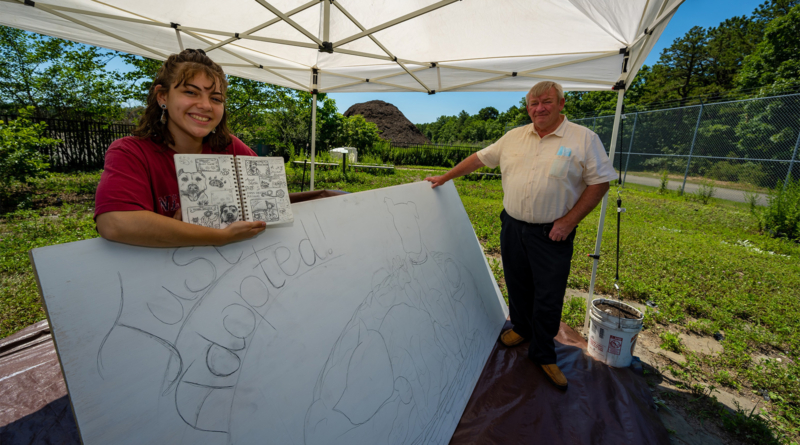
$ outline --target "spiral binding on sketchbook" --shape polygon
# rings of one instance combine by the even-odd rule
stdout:
[[[240,220],[249,221],[251,220],[251,213],[250,208],[247,202],[247,198],[246,193],[243,192],[244,186],[242,183],[242,170],[240,166],[239,158],[235,157],[231,159],[232,167],[236,173],[237,189],[241,211],[241,215]]]

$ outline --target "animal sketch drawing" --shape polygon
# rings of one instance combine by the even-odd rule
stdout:
[[[189,201],[197,205],[208,205],[209,199],[205,192],[207,188],[207,183],[205,175],[201,172],[187,172],[182,169],[180,169],[178,173],[178,183],[181,196],[188,197]]]
[[[216,176],[215,176],[213,177],[212,177],[207,181],[209,185],[215,187],[219,188],[223,188],[225,183],[225,181],[221,179]]]
[[[279,217],[278,208],[276,199],[267,199],[266,204],[267,202],[268,217],[270,222],[278,221]]]
[[[239,210],[237,206],[232,204],[222,204],[220,207],[220,216],[222,224],[229,225],[239,220]]]
[[[201,225],[208,227],[213,227],[218,226],[217,220],[212,210],[209,209],[204,211],[203,217],[201,217]]]
[[[441,424],[456,420],[460,413],[452,412],[451,408],[463,394],[463,388],[480,363],[476,358],[482,349],[479,315],[485,309],[468,270],[450,254],[428,250],[423,241],[414,202],[396,203],[387,197],[385,202],[403,246],[404,255],[395,257],[390,267],[379,270],[373,275],[372,290],[355,312],[334,346],[313,390],[313,402],[305,415],[305,445],[364,443],[403,444],[448,443]],[[363,382],[370,382],[367,392]]]
[[[259,177],[263,181],[270,181],[272,178],[271,168],[268,160],[245,160],[246,171],[248,176],[255,176]]]
[[[211,205],[206,206],[196,206],[187,208],[190,220],[195,224],[213,228],[220,228],[220,213],[219,206]]]
[[[253,201],[253,216],[254,220],[269,222],[274,222],[280,219],[278,204],[276,198],[266,198],[263,200]]]

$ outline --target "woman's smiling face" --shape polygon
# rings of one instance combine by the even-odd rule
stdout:
[[[167,126],[174,139],[176,148],[187,143],[194,145],[200,143],[221,121],[224,111],[224,97],[220,90],[220,83],[200,72],[180,85],[174,85],[167,91],[159,91],[158,96],[159,106],[166,104],[168,122]]]

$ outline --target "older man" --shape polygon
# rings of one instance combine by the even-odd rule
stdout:
[[[505,209],[501,214],[501,253],[509,299],[510,316],[513,328],[501,333],[500,342],[509,347],[530,340],[529,358],[541,366],[551,381],[559,388],[566,389],[569,382],[556,364],[554,338],[558,331],[573,249],[573,243],[578,223],[595,208],[609,188],[609,181],[617,177],[598,136],[587,128],[569,122],[561,113],[565,104],[562,86],[553,82],[539,82],[527,94],[527,110],[533,124],[511,130],[494,144],[468,157],[444,175],[426,178],[434,188],[454,178],[468,174],[483,166],[501,167]]]

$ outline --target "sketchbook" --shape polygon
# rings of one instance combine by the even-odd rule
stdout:
[[[292,222],[293,217],[289,199],[283,158],[204,154],[178,154],[174,156],[180,193],[180,201],[183,221],[212,228],[224,228],[236,221],[265,221],[268,225]]]

